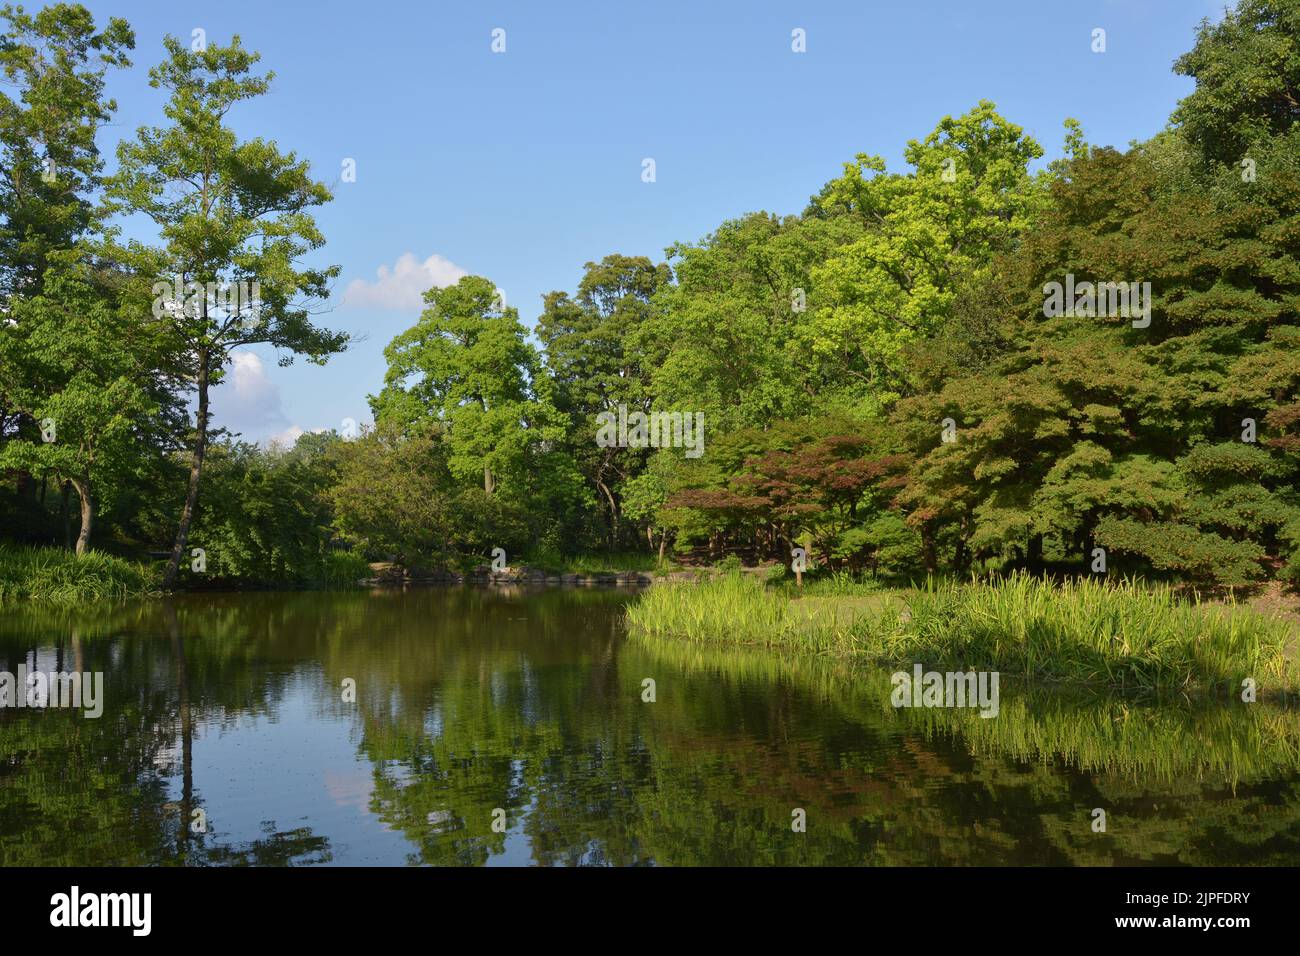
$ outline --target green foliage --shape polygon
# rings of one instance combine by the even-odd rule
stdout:
[[[197,52],[170,35],[163,40],[168,58],[150,70],[150,85],[167,92],[166,127],[140,127],[134,139],[118,144],[118,168],[105,189],[114,212],[145,217],[158,230],[160,245],[107,243],[107,253],[129,269],[136,296],[144,300],[143,288],[151,291],[153,316],[170,340],[172,366],[194,382],[197,404],[190,479],[164,584],[173,585],[195,513],[210,429],[209,390],[222,379],[235,348],[263,342],[281,351],[284,365],[299,353],[318,365],[346,347],[348,337],[313,325],[311,303],[327,298],[338,267],[316,268],[302,263],[326,241],[308,210],[331,199],[328,187],[312,179],[309,163],[263,139],[240,141],[228,122],[233,107],[267,93],[273,76],[252,73],[261,56],[244,48],[236,35],[226,47],[212,42]],[[214,290],[233,286],[247,290],[248,300],[232,302]],[[166,292],[177,287],[185,290],[184,302]]]
[[[1290,585],[1294,589],[1300,590],[1300,548],[1291,553],[1286,563],[1279,573],[1279,577]]]
[[[1109,569],[1225,586],[1296,576],[1300,534],[1300,153],[1297,0],[1243,0],[1218,23],[1205,23],[1175,69],[1197,83],[1164,132],[1124,150],[1089,144],[1078,121],[1066,118],[1063,154],[1033,173],[1044,149],[985,99],[906,145],[902,171],[861,153],[793,216],[756,211],[727,220],[699,241],[672,244],[663,261],[614,253],[587,263],[575,290],[545,295],[534,346],[520,316],[482,276],[427,291],[421,317],[387,346],[384,386],[370,399],[378,427],[357,442],[323,441],[284,457],[223,444],[212,451],[209,397],[239,347],[258,342],[323,363],[347,338],[312,324],[310,311],[338,270],[306,265],[325,241],[309,212],[331,198],[304,160],[263,139],[240,140],[230,116],[272,87],[238,37],[197,52],[171,36],[150,81],[166,95],[163,126],[143,128],[118,145],[118,170],[103,182],[95,135],[115,112],[104,86],[135,40],[119,19],[98,28],[83,7],[59,3],[33,15],[6,10],[0,69],[15,92],[0,93],[0,284],[0,460],[6,476],[0,511],[13,536],[54,541],[68,493],[80,498],[83,551],[93,525],[118,546],[140,552],[163,545],[171,522],[177,560],[191,532],[207,538],[217,573],[241,582],[322,580],[336,533],[361,557],[443,567],[481,564],[497,546],[562,567],[595,554],[788,565],[793,547],[805,547],[812,566],[877,579],[1016,568],[1084,573],[1104,548]],[[601,447],[596,418],[620,409],[704,414],[705,455],[687,459],[681,449]],[[1139,321],[1106,307],[1052,315],[1047,291],[1070,276],[1081,283],[1150,283]],[[259,282],[261,305],[254,321],[207,295],[156,311],[154,282]],[[157,227],[157,242],[122,244],[104,214],[134,214]],[[48,158],[67,175],[55,185],[40,177]],[[42,441],[41,419],[55,419],[59,441]]]
[[[451,552],[461,567],[470,567],[487,563],[494,549],[499,547],[505,550],[507,555],[523,553],[531,543],[541,540],[546,545],[546,536],[539,534],[538,523],[535,516],[516,503],[500,495],[490,495],[481,488],[468,488],[458,492],[451,502],[454,535],[451,541]]]
[[[307,442],[304,448],[263,450],[245,443],[213,445],[207,461],[207,488],[190,535],[190,545],[206,551],[206,569],[200,577],[184,572],[188,581],[294,585],[336,583],[339,570],[356,571],[357,564],[348,565],[332,551],[328,530],[332,521],[326,493],[335,483],[334,448],[312,449]]]
[[[325,553],[319,573],[319,582],[330,589],[345,589],[355,587],[360,582],[371,575],[369,563],[363,555],[354,552],[342,550],[330,550]]]
[[[1173,117],[1188,138],[1211,161],[1234,165],[1246,155],[1249,148],[1263,139],[1287,132],[1300,118],[1300,4],[1293,0],[1241,0],[1235,9],[1227,9],[1219,23],[1203,22],[1193,49],[1179,58],[1174,71],[1195,80],[1197,89],[1180,103]]]
[[[1088,577],[1058,587],[1020,574],[988,585],[944,585],[922,590],[909,604],[911,616],[897,634],[908,653],[923,661],[960,663],[967,667],[997,667],[1018,673],[1080,685],[1097,684],[1144,690],[1185,690],[1214,688],[1231,694],[1247,676],[1275,687],[1293,687],[1297,676],[1284,653],[1288,632],[1286,625],[1245,610],[1197,607],[1181,603],[1170,588],[1145,588],[1133,582],[1115,586]]]
[[[837,393],[833,378],[839,367],[810,353],[806,335],[807,319],[823,296],[813,268],[864,232],[861,222],[851,218],[781,217],[759,211],[724,223],[698,243],[675,243],[667,252],[677,283],[660,287],[652,314],[635,332],[634,341],[650,374],[650,395],[658,408],[703,411],[714,435],[740,427],[763,427],[779,419],[798,417],[853,398]]]
[[[827,575],[807,578],[801,588],[797,586],[787,577],[783,582],[788,596],[816,598],[825,597],[858,597],[881,594],[885,587],[880,578],[855,574],[846,570],[836,570]]]
[[[569,502],[594,499],[604,526],[602,536],[609,548],[621,547],[625,516],[650,524],[646,501],[625,501],[630,481],[645,465],[646,451],[601,446],[593,441],[601,413],[618,414],[620,407],[649,412],[651,371],[646,350],[638,345],[640,335],[655,313],[654,298],[671,280],[671,270],[644,257],[606,256],[598,263],[588,262],[575,297],[557,291],[544,296],[544,310],[537,323],[536,334],[545,351],[545,370],[532,376],[567,420],[555,463],[566,463]],[[597,534],[597,528],[568,520],[564,532],[575,545],[588,544]],[[624,515],[629,504],[637,513]],[[580,475],[581,487],[571,479]]]
[[[922,543],[920,535],[898,513],[888,512],[880,515],[868,524],[850,529],[842,535],[842,542],[830,552],[837,558],[865,552],[872,555],[872,572],[885,576],[902,576],[920,565],[922,557]]]
[[[40,293],[13,299],[10,322],[0,323],[0,391],[9,406],[42,425],[40,434],[18,434],[0,445],[0,469],[21,469],[72,483],[81,502],[81,528],[76,547],[82,553],[88,548],[96,509],[101,502],[110,504],[126,485],[138,480],[150,465],[149,442],[142,447],[142,438],[160,440],[162,412],[174,405],[163,384],[143,374],[160,356],[156,337],[115,306],[113,292],[97,285],[92,271],[66,253],[50,252]]]
[[[59,549],[10,545],[0,541],[0,601],[33,601],[70,604],[102,600],[117,600],[153,593],[157,583],[157,573],[144,565],[92,550],[78,555]]]
[[[519,563],[527,567],[539,569],[555,574],[575,574],[584,575],[635,572],[648,573],[667,569],[660,566],[655,555],[639,552],[612,552],[566,556],[555,550],[539,546],[527,550]]]
[[[416,325],[393,340],[384,352],[389,364],[385,377],[385,389],[372,402],[377,421],[400,428],[416,427],[430,421],[445,425],[449,450],[448,467],[460,482],[482,479],[484,489],[490,496],[499,483],[516,491],[525,478],[530,457],[547,437],[555,411],[543,402],[534,401],[530,381],[537,371],[536,357],[515,309],[501,306],[495,287],[485,278],[466,276],[453,286],[430,289],[425,296],[429,305]]]
[[[20,6],[5,5],[0,14],[7,25],[0,37],[0,71],[10,91],[0,90],[0,166],[6,173],[0,180],[0,302],[7,302],[11,296],[39,290],[52,253],[71,248],[102,219],[89,196],[99,184],[103,163],[95,140],[100,129],[111,120],[117,104],[103,95],[108,69],[129,67],[128,53],[134,46],[134,34],[125,20],[111,17],[103,30],[97,30],[92,14],[81,4],[54,3],[30,15]]]
[[[833,616],[826,612],[809,616],[799,613],[790,600],[747,575],[727,574],[697,583],[659,583],[646,590],[628,609],[628,623],[635,631],[657,636],[673,636],[693,641],[772,646],[791,646],[809,650],[831,650],[843,647],[844,635],[836,628]]]
[[[1235,542],[1210,532],[1204,532],[1190,525],[1167,522],[1152,525],[1131,519],[1109,517],[1099,522],[1096,531],[1097,542],[1117,552],[1140,555],[1155,569],[1172,573],[1187,579],[1225,584],[1243,584],[1261,577],[1260,562],[1266,557],[1263,549],[1252,542]]]
[[[1042,156],[1041,146],[999,115],[991,102],[983,101],[961,118],[945,117],[923,141],[909,141],[904,154],[913,171],[906,175],[889,175],[881,158],[861,153],[841,178],[828,184],[814,201],[814,210],[841,211],[866,222],[867,235],[838,251],[812,274],[827,303],[813,313],[808,343],[816,356],[837,356],[876,390],[876,402],[896,397],[906,381],[900,358],[907,344],[932,337],[948,319],[961,283],[981,276],[997,252],[1008,248],[1028,227],[1044,196],[1040,182],[1027,172],[1028,163]]]
[[[1035,566],[1049,540],[1081,570],[1098,543],[1129,559],[1130,569],[1153,568],[1198,580],[1237,584],[1263,575],[1297,518],[1291,492],[1296,466],[1277,451],[1286,449],[1285,429],[1291,396],[1300,380],[1291,349],[1300,279],[1290,221],[1295,202],[1273,191],[1295,179],[1286,167],[1273,167],[1269,184],[1255,190],[1235,176],[1210,189],[1188,172],[1187,151],[1165,136],[1125,154],[1103,149],[1088,150],[1060,168],[1045,209],[1019,249],[994,265],[1014,304],[1001,354],[974,374],[950,374],[928,391],[897,405],[894,415],[920,458],[900,499],[909,520],[937,542],[946,536],[958,554]],[[1150,327],[1135,328],[1128,315],[1043,316],[1045,283],[1062,281],[1068,272],[1083,281],[1147,279],[1152,286]],[[956,441],[944,443],[935,423],[948,416],[957,423]],[[1260,425],[1260,444],[1250,444],[1247,418]]]
[[[355,441],[344,443],[338,448],[338,475],[326,493],[334,514],[335,525],[344,538],[371,559],[397,559],[409,565],[426,565],[448,561],[454,534],[454,519],[450,501],[452,482],[447,463],[447,451],[436,431],[427,430],[406,436],[383,424]]]

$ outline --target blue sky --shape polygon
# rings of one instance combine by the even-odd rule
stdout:
[[[672,241],[700,239],[722,221],[758,209],[793,214],[857,152],[879,153],[900,170],[904,144],[985,97],[1041,141],[1050,159],[1060,154],[1065,116],[1079,118],[1091,143],[1120,145],[1155,134],[1192,83],[1169,69],[1203,17],[1218,18],[1223,0],[882,0],[626,2],[431,2],[427,0],[267,0],[90,2],[97,17],[126,16],[137,32],[136,66],[109,81],[120,112],[102,139],[106,152],[141,124],[161,124],[162,94],[147,86],[147,69],[161,57],[165,32],[188,40],[195,27],[220,44],[237,32],[277,76],[270,95],[237,108],[229,119],[242,136],[264,136],[310,160],[318,178],[334,184],[346,158],[356,159],[357,182],[338,184],[335,201],[317,213],[328,242],[317,261],[340,264],[342,272],[322,324],[354,333],[360,340],[323,368],[300,362],[280,369],[272,349],[249,349],[214,396],[215,421],[257,441],[369,419],[365,396],[381,386],[384,345],[419,316],[419,290],[469,272],[490,277],[531,327],[546,291],[575,287],[584,263],[614,252],[659,258]],[[793,29],[806,30],[807,53],[791,52]],[[642,159],[656,160],[656,182],[642,182]],[[1106,30],[1106,52],[1092,52],[1092,30]],[[492,53],[492,30],[505,29],[505,53]]]

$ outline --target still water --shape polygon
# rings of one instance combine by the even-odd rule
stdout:
[[[887,674],[834,661],[629,637],[621,620],[626,591],[429,589],[400,592],[199,595],[88,610],[0,608],[0,668],[104,672],[104,712],[97,720],[67,709],[0,709],[0,865],[616,865],[1300,864],[1300,713],[1267,704],[1163,702],[1067,697],[1003,681],[997,718],[953,710],[894,710]],[[1095,809],[1105,809],[1105,832],[1097,832]]]

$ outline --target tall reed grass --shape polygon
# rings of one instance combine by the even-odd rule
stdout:
[[[648,588],[628,610],[628,621],[633,628],[652,635],[680,637],[695,641],[772,646],[791,646],[820,651],[840,650],[847,637],[836,627],[833,613],[820,609],[801,611],[796,603],[745,575],[734,573],[694,583],[664,583]]]
[[[1261,687],[1290,689],[1298,687],[1296,664],[1286,658],[1287,625],[1242,608],[1198,605],[1180,600],[1170,588],[1084,579],[1059,585],[1020,574],[986,583],[932,583],[903,597],[905,608],[887,602],[875,613],[837,620],[833,602],[792,600],[749,579],[734,575],[698,584],[663,584],[644,593],[627,611],[630,627],[643,633],[710,642],[759,645],[852,655],[883,662],[995,669],[1035,679],[1140,690],[1183,690],[1236,687],[1249,676]]]
[[[805,580],[802,588],[797,588],[796,583],[788,576],[782,577],[781,584],[791,596],[828,597],[867,596],[887,590],[886,585],[877,578],[856,576],[846,571],[835,571],[824,577]]]
[[[356,552],[340,551],[327,551],[321,562],[318,582],[323,588],[338,590],[358,588],[362,580],[371,576],[369,564],[364,555]]]
[[[986,584],[932,586],[919,591],[910,602],[911,617],[905,628],[891,635],[912,649],[939,660],[966,660],[974,664],[997,664],[1032,676],[1123,687],[1174,689],[1195,685],[1235,686],[1248,676],[1265,685],[1293,684],[1295,674],[1284,656],[1288,626],[1241,607],[1200,605],[1182,600],[1168,587],[1144,587],[1132,581],[1112,584],[1089,577],[1059,585],[1020,574]]]
[[[92,550],[81,556],[62,549],[0,544],[0,601],[30,600],[61,604],[110,599],[119,599],[151,593],[154,588],[154,577],[148,566]]]
[[[520,559],[521,565],[559,574],[585,574],[631,572],[650,572],[671,568],[674,564],[667,559],[661,567],[656,555],[639,552],[603,553],[566,556],[554,549],[538,545],[526,552]]]

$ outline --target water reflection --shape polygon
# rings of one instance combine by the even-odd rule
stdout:
[[[887,675],[831,661],[625,637],[620,616],[625,592],[432,589],[403,592],[198,596],[77,612],[23,607],[0,611],[0,670],[34,659],[105,672],[106,711],[97,721],[67,711],[0,710],[0,864],[608,864],[1293,864],[1300,861],[1300,714],[1268,704],[1200,705],[1075,698],[1004,684],[1000,717],[985,721],[969,711],[892,709]],[[1093,807],[1107,808],[1107,833],[1091,832]],[[807,811],[807,832],[791,832],[796,807]],[[642,679],[656,680],[656,702],[642,702]],[[347,680],[356,681],[356,702],[344,698]]]

